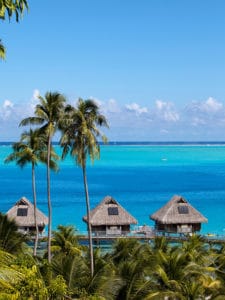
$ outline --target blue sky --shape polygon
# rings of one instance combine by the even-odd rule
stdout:
[[[20,23],[1,21],[0,37],[7,48],[7,61],[0,61],[0,141],[17,140],[21,131],[17,126],[22,118],[33,114],[33,107],[37,102],[37,94],[43,95],[48,91],[58,91],[64,94],[70,103],[75,103],[78,97],[95,99],[110,123],[110,129],[105,132],[110,140],[165,141],[225,141],[225,2],[221,0],[138,0],[69,0],[65,2],[52,0],[29,0],[30,8]]]

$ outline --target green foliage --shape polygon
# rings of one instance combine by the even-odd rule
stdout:
[[[0,299],[47,299],[47,290],[45,284],[36,264],[33,258],[26,255],[20,254],[19,256],[15,256],[11,255],[6,252],[0,251],[0,259],[1,263],[0,270]]]
[[[14,220],[9,220],[5,214],[0,213],[0,249],[1,249],[8,252],[13,254],[20,253],[24,247],[24,243],[27,241],[27,237],[23,234],[19,232],[18,233],[18,228]]]
[[[0,0],[0,19],[2,19],[4,20],[7,15],[10,20],[12,16],[15,15],[16,19],[16,20],[18,23],[20,16],[21,18],[25,9],[28,9],[28,2],[25,0]]]
[[[18,299],[38,299],[42,300],[47,299],[48,291],[43,280],[38,271],[38,269],[36,265],[34,265],[30,268],[22,267],[20,265],[19,270],[22,274],[22,278],[15,286],[16,290],[19,292],[20,298]]]
[[[6,54],[6,50],[4,46],[1,41],[0,39],[0,57],[1,59],[5,59]]]
[[[60,124],[60,128],[63,133],[60,143],[63,149],[63,159],[69,152],[72,157],[76,159],[77,164],[81,166],[81,167],[85,166],[87,157],[89,156],[93,162],[95,158],[99,158],[99,144],[98,139],[101,138],[105,143],[107,140],[105,135],[100,132],[99,127],[103,126],[108,127],[107,119],[101,114],[100,114],[98,105],[92,100],[84,100],[80,98],[78,101],[77,107],[67,106],[65,110],[65,115]]]
[[[65,295],[68,295],[68,291],[67,286],[64,279],[61,275],[60,275],[55,278],[51,280],[50,286],[48,288],[49,295],[49,299],[56,300],[61,300],[65,299]]]
[[[46,165],[47,159],[47,139],[45,135],[38,129],[31,129],[28,131],[24,131],[21,135],[20,141],[12,144],[12,148],[13,152],[7,156],[4,161],[5,163],[16,162],[16,164],[22,168],[26,166],[27,164],[31,164],[35,166],[40,162],[45,163]],[[53,148],[51,148],[51,156],[52,160],[50,161],[50,165],[51,169],[57,171],[58,167],[55,161],[59,160],[59,156],[55,153]]]
[[[7,16],[10,20],[14,14],[17,22],[19,22],[19,19],[22,17],[25,10],[26,9],[28,9],[28,4],[27,0],[0,0],[0,19],[5,20],[5,19]],[[6,50],[0,39],[0,57],[1,59],[5,59],[6,54]]]
[[[66,299],[101,300],[178,300],[203,300],[207,299],[222,300],[225,295],[225,280],[224,247],[209,247],[206,242],[198,237],[194,237],[173,246],[168,244],[164,238],[156,239],[154,244],[142,243],[132,239],[117,239],[109,253],[103,254],[99,248],[94,251],[94,257],[95,267],[93,277],[89,269],[90,259],[87,248],[81,246],[78,251],[70,251],[77,244],[75,230],[72,226],[59,226],[55,236],[60,250],[54,253],[51,264],[44,260],[38,260],[27,254],[19,253],[15,256],[0,249],[0,299],[27,299],[38,300],[57,299],[62,300]],[[69,240],[69,248],[65,242]]]
[[[52,251],[53,254],[62,253],[65,255],[71,254],[73,255],[77,254],[80,255],[81,253],[81,247],[78,243],[78,239],[76,233],[76,229],[72,226],[68,226],[58,225],[57,230],[58,231],[53,231],[53,237],[51,241],[51,245]]]

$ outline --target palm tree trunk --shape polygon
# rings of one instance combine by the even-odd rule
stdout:
[[[88,234],[89,246],[90,264],[91,275],[93,278],[94,272],[94,258],[93,253],[92,236],[92,230],[90,222],[90,208],[89,197],[88,188],[86,172],[86,164],[84,164],[82,168],[83,172],[83,176],[85,192],[86,202],[87,215],[88,229]]]
[[[51,137],[49,134],[48,141],[47,158],[47,188],[48,206],[48,243],[47,247],[48,251],[48,261],[50,264],[51,260],[51,240],[52,222],[52,210],[51,203],[50,186],[50,160],[51,142]]]
[[[34,214],[35,230],[35,239],[34,244],[33,255],[36,256],[37,254],[37,249],[39,234],[38,226],[37,221],[37,209],[36,192],[36,187],[35,172],[35,168],[33,162],[32,165],[32,184],[33,196],[34,210]]]

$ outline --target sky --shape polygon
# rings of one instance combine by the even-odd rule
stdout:
[[[225,0],[70,0],[64,1],[54,0],[28,0],[29,8],[19,23],[11,20],[0,21],[0,37],[7,50],[6,61],[0,61],[0,141],[18,141],[24,128],[17,127],[22,118],[33,115],[35,106],[38,102],[38,95],[44,96],[47,91],[57,91],[65,95],[69,103],[75,105],[78,98],[96,100],[102,113],[107,117],[110,128],[104,131],[110,141],[225,141]]]

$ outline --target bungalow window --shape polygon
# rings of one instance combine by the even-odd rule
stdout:
[[[178,210],[179,214],[188,214],[189,212],[188,206],[186,205],[181,205],[183,206],[178,206]]]
[[[28,208],[18,208],[17,212],[17,216],[27,216],[28,210]]]
[[[119,214],[118,209],[118,207],[108,207],[108,215],[118,215]]]

